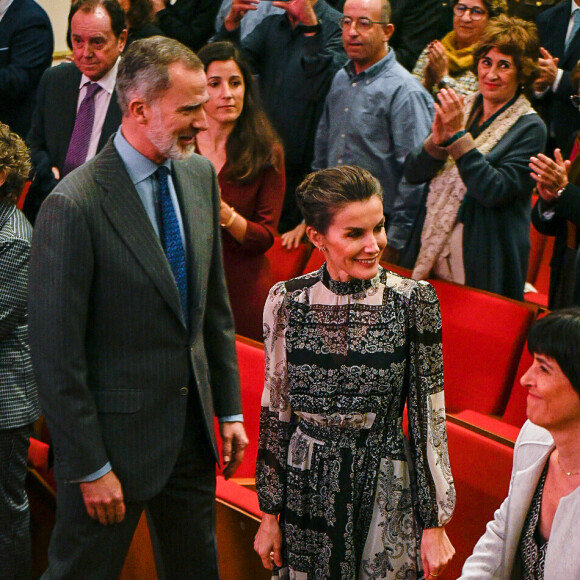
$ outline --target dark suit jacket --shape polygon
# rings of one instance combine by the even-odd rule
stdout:
[[[551,208],[554,212],[553,216],[547,220],[539,216],[542,205],[541,198],[537,201],[532,211],[532,222],[535,228],[542,234],[556,237],[554,244],[553,254],[550,262],[551,270],[549,296],[549,307],[554,308],[553,302],[564,264],[564,258],[566,249],[567,221],[571,222],[580,229],[580,187],[570,182],[559,199]],[[580,296],[574,296],[575,304],[580,305]],[[580,270],[576,274],[576,279],[580,274]]]
[[[32,0],[14,0],[0,22],[0,121],[9,125],[12,130],[25,138],[30,126],[30,120],[35,106],[37,86],[44,71],[51,65],[54,42],[51,24],[46,12]]]
[[[451,0],[391,0],[392,13],[391,20],[395,27],[395,31],[389,42],[390,46],[394,48],[399,63],[410,71],[412,71],[420,54],[431,40],[440,39],[452,29],[453,23],[453,9]]]
[[[54,444],[56,478],[72,481],[98,471],[108,460],[122,484],[126,500],[146,500],[159,492],[167,481],[181,447],[189,396],[200,405],[211,450],[218,459],[213,425],[214,415],[225,416],[241,413],[233,322],[223,273],[219,213],[219,190],[212,164],[198,155],[184,162],[174,162],[173,176],[178,195],[187,239],[190,329],[184,324],[178,289],[158,238],[114,145],[110,141],[99,155],[64,178],[42,206],[33,235],[29,293],[30,342],[41,401]]]
[[[580,114],[568,98],[578,90],[573,87],[571,80],[571,72],[580,58],[580,30],[576,33],[567,51],[564,51],[566,32],[570,20],[571,0],[566,0],[539,15],[537,19],[537,26],[541,43],[552,55],[560,59],[558,67],[565,71],[555,94],[550,89],[544,98],[547,123],[554,132],[556,145],[562,149],[565,159],[569,154],[575,134],[580,128]]]
[[[173,38],[184,44],[196,52],[205,45],[214,32],[214,24],[220,5],[220,0],[178,0],[173,4],[167,4],[166,8],[158,12],[156,16],[156,23],[168,37]]]
[[[30,149],[34,172],[34,180],[29,190],[23,211],[33,224],[41,204],[57,183],[51,169],[54,165],[62,172],[76,117],[79,86],[82,74],[73,63],[64,63],[46,71],[39,84],[37,103],[32,120],[32,125],[27,138]],[[122,116],[117,100],[116,92],[113,92],[98,145],[97,151],[101,150],[109,138],[118,128],[121,122]]]
[[[40,411],[37,392],[32,367],[28,337],[27,314],[27,286],[32,228],[21,212],[12,203],[0,202],[0,429],[11,429],[28,425],[38,418]]]

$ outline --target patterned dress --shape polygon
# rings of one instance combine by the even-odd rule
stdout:
[[[438,300],[431,285],[401,277],[381,268],[373,280],[333,281],[324,266],[319,271],[272,287],[266,304],[264,318],[266,365],[266,383],[263,391],[256,478],[260,507],[266,513],[279,514],[283,537],[284,566],[279,577],[299,580],[416,579],[423,577],[420,555],[421,529],[445,525],[450,520],[456,499],[447,453],[442,364],[441,322]],[[405,439],[401,425],[405,403],[408,407],[410,440]]]

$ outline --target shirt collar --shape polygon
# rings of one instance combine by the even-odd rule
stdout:
[[[121,158],[134,185],[147,179],[153,175],[157,170],[159,166],[136,150],[126,139],[122,133],[120,128],[114,136],[114,145]],[[167,167],[171,172],[171,160],[167,159],[162,165]]]
[[[371,79],[379,75],[385,70],[390,69],[396,62],[395,52],[390,47],[387,54],[380,60],[367,69],[356,75],[354,64],[350,59],[344,67],[350,79],[357,77],[361,78],[365,77]]]
[[[13,2],[13,0],[0,0],[0,20],[1,20]]]
[[[115,87],[117,74],[118,70],[118,66],[120,61],[120,56],[116,61],[112,68],[100,79],[97,82],[98,85],[109,94],[112,94]],[[92,82],[86,75],[82,74],[79,89],[83,87],[86,84]]]
[[[572,0],[571,3],[571,8],[570,17],[572,17],[575,11],[576,11],[580,10],[580,6],[578,6],[574,0]]]

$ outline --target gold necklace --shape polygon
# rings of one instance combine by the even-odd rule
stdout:
[[[567,476],[579,475],[580,474],[580,470],[576,471],[568,471],[564,469],[560,462],[560,457],[558,453],[557,463],[560,468],[566,475]]]

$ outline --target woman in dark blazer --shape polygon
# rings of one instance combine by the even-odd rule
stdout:
[[[27,469],[27,454],[32,423],[41,415],[32,368],[28,340],[27,311],[27,282],[32,228],[22,213],[16,208],[15,204],[30,171],[29,155],[24,142],[4,124],[0,123],[0,578],[21,578],[30,577],[30,547],[28,502],[25,490],[25,480]]]

